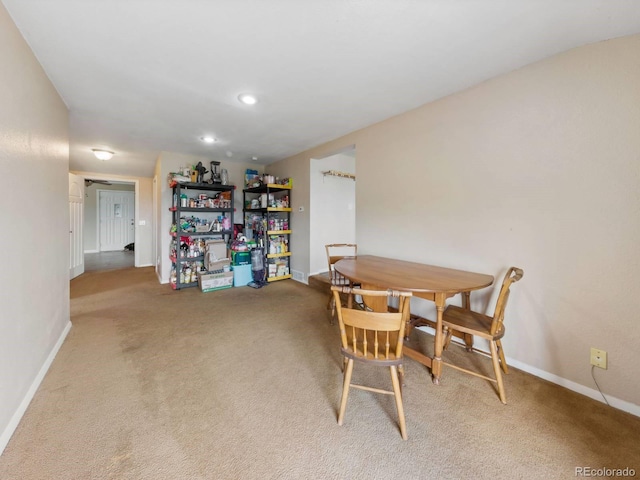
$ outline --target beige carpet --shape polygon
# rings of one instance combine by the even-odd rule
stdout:
[[[203,294],[194,288],[175,292],[166,285],[159,285],[152,268],[89,272],[72,281],[72,329],[0,461],[1,480],[56,479],[456,479],[575,478],[575,467],[632,467],[640,477],[640,419],[516,370],[506,377],[508,405],[502,406],[489,382],[446,368],[441,386],[433,385],[425,368],[410,360],[406,362],[405,406],[409,439],[405,443],[399,435],[393,398],[356,390],[350,396],[344,427],[336,425],[341,379],[337,326],[328,324],[327,294],[290,280],[271,284],[260,290],[244,287]],[[387,371],[365,371],[357,364],[354,376],[387,388],[390,382]],[[449,355],[489,368],[489,362],[455,347]],[[417,332],[426,348],[430,348],[430,336]]]

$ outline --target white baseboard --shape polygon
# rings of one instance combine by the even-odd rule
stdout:
[[[84,250],[83,254],[94,253],[99,253],[99,250],[92,249],[94,250]]]
[[[640,406],[605,394],[607,402],[603,399],[603,395],[597,390],[569,380],[542,370],[509,357],[506,357],[507,364],[525,372],[553,383],[603,403],[608,403],[612,407],[640,417]],[[418,327],[419,329],[429,333],[435,336],[435,330],[429,327]],[[454,337],[451,341],[464,345],[461,340]]]
[[[507,364],[526,372],[581,394],[589,397],[602,403],[607,403],[612,407],[629,413],[636,416],[640,417],[640,406],[605,394],[595,389],[585,386],[531,366],[511,358],[507,358]],[[603,399],[603,394],[605,395],[607,402]]]
[[[71,321],[69,321],[60,336],[41,368],[24,397],[18,408],[12,417],[7,426],[0,436],[0,456],[4,450],[22,418],[40,385],[70,330],[72,326]]]

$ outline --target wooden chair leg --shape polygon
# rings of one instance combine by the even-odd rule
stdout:
[[[505,358],[504,353],[501,342],[501,340],[497,340],[496,342],[498,350],[501,366],[505,374],[508,374],[508,366]]]
[[[398,377],[398,371],[396,366],[390,366],[391,373],[391,377],[396,405],[399,419],[399,423],[402,439],[407,441],[406,425],[403,406],[402,396],[400,384]]]
[[[474,338],[473,335],[466,333],[463,334],[465,345],[465,347],[468,352],[471,352],[473,349]]]
[[[452,333],[450,329],[449,328],[445,326],[443,330],[444,335],[443,346],[443,350],[447,350],[449,346],[451,341]]]
[[[405,385],[405,379],[404,368],[403,364],[400,364],[398,367],[398,372],[400,383],[400,390],[401,394],[403,392],[403,388]]]
[[[342,425],[348,397],[354,362],[353,359],[349,359],[347,365],[346,370],[344,376],[342,397],[340,407],[338,419],[338,425]]]
[[[335,299],[332,293],[328,303],[327,308],[331,310],[330,323],[332,326],[335,322],[336,308],[335,302]]]
[[[506,404],[506,398],[502,376],[501,369],[499,362],[498,348],[495,341],[490,341],[491,356],[499,392],[500,399],[503,404]]]

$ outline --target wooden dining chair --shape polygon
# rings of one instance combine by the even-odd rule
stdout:
[[[365,290],[348,287],[332,286],[331,290],[335,300],[340,329],[341,343],[341,352],[344,358],[344,368],[343,389],[338,418],[339,426],[343,423],[350,387],[394,396],[399,420],[399,425],[402,438],[407,439],[406,426],[402,398],[401,383],[399,374],[402,370],[403,358],[402,354],[405,326],[409,311],[411,292]],[[389,368],[393,387],[392,391],[351,383],[354,361],[375,366]],[[398,299],[397,311],[389,312],[380,312],[356,308],[344,307],[339,299],[341,293],[366,297],[394,297]]]
[[[335,270],[335,263],[344,258],[353,258],[357,257],[357,244],[343,243],[337,244],[329,244],[325,245],[329,271],[329,275],[331,286],[347,286],[351,287],[358,286],[353,284],[349,279],[343,276]],[[330,323],[333,325],[336,311],[336,304],[334,298],[333,292],[330,292],[327,308],[331,310]],[[348,305],[352,307],[353,298],[352,294],[347,296]]]
[[[497,301],[493,317],[474,312],[469,309],[451,305],[446,308],[443,314],[443,329],[445,336],[443,347],[447,349],[451,340],[452,331],[483,338],[489,342],[490,353],[479,350],[467,344],[467,351],[474,351],[491,356],[495,377],[495,379],[447,362],[442,362],[446,365],[459,370],[485,379],[497,384],[499,396],[502,403],[506,405],[506,398],[502,376],[501,369],[507,374],[508,368],[504,355],[501,340],[505,334],[504,317],[511,285],[521,279],[523,275],[523,270],[512,266],[505,275]]]

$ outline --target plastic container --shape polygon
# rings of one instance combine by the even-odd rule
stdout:
[[[250,254],[250,252],[246,251],[242,252],[232,251],[232,261],[233,265],[250,265],[251,261]]]
[[[234,287],[246,286],[250,282],[253,280],[251,267],[250,263],[245,265],[232,265],[233,275],[233,283]]]

